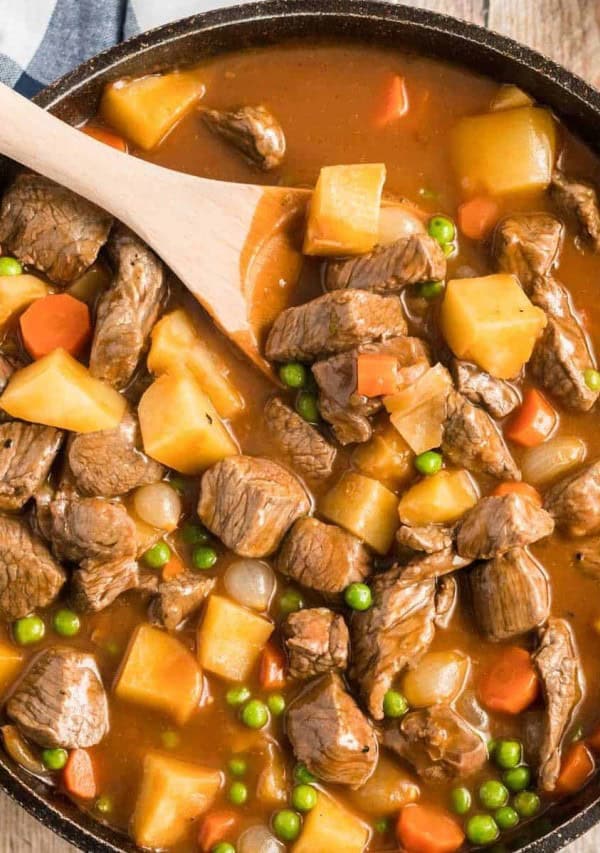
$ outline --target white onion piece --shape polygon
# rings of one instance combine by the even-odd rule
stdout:
[[[377,242],[381,245],[389,245],[402,238],[415,234],[421,234],[426,231],[422,220],[419,216],[416,208],[409,204],[394,203],[381,205],[379,227]]]
[[[224,581],[225,587],[230,596],[240,604],[259,611],[263,611],[267,609],[275,589],[276,581],[274,572],[269,565],[261,561],[252,559],[242,559],[234,562],[229,565],[224,575]]]
[[[246,830],[240,837],[237,844],[238,853],[279,853],[285,849],[283,845],[277,840],[265,826],[257,825]]]
[[[153,484],[142,486],[135,491],[133,500],[135,512],[143,522],[153,527],[166,531],[172,531],[177,527],[181,512],[181,500],[179,494],[169,485],[165,482],[158,482]]]
[[[587,453],[586,443],[581,438],[570,436],[558,436],[538,446],[526,450],[521,459],[521,467],[523,478],[526,482],[536,485],[544,485],[559,478],[584,461]]]
[[[440,703],[447,703],[451,701],[458,695],[465,683],[469,667],[469,658],[460,653],[454,651],[430,652],[423,656],[415,668],[406,674],[403,681],[403,692],[410,706],[415,707],[426,707]]]

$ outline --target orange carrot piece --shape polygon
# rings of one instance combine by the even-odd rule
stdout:
[[[357,358],[357,394],[370,397],[392,394],[398,389],[398,360],[394,356],[378,353],[360,353]]]
[[[525,447],[535,447],[547,439],[554,428],[557,420],[557,414],[551,405],[537,389],[530,389],[525,392],[522,404],[508,424],[505,431],[505,436],[510,440]]]
[[[86,125],[85,127],[81,128],[82,132],[91,137],[122,152],[127,152],[128,149],[126,141],[120,136],[112,131],[105,128],[94,125]]]
[[[489,669],[483,673],[479,681],[478,694],[481,703],[489,710],[510,714],[518,714],[529,706],[537,697],[539,690],[539,681],[529,653],[520,647],[509,647],[502,650],[499,656]]]
[[[224,841],[231,832],[237,822],[238,817],[234,811],[221,810],[209,813],[202,821],[198,836],[198,842],[201,853],[209,853],[219,842]]]
[[[555,790],[558,795],[574,794],[583,787],[595,771],[595,760],[584,742],[580,741],[573,744],[563,758],[560,771]]]
[[[170,580],[182,574],[185,568],[183,563],[179,557],[176,554],[172,553],[169,560],[162,570],[162,577],[164,581]]]
[[[453,853],[461,847],[465,838],[464,834],[460,826],[449,813],[441,809],[422,804],[412,803],[402,808],[396,826],[396,833],[399,844],[409,853]]]
[[[384,84],[377,108],[375,113],[374,122],[375,127],[382,128],[407,114],[409,107],[409,101],[404,78],[399,75],[393,74],[387,77]]]
[[[89,310],[86,304],[66,293],[45,296],[33,302],[21,316],[20,327],[24,345],[32,358],[38,359],[61,347],[74,356],[79,355],[91,335],[91,327]]]
[[[481,240],[489,234],[496,223],[500,212],[499,206],[494,200],[484,196],[480,196],[471,199],[459,205],[457,213],[458,229],[467,237],[474,240]]]
[[[261,655],[259,669],[259,682],[264,690],[279,689],[286,685],[286,658],[284,652],[272,643],[268,642]]]
[[[493,496],[503,496],[511,493],[515,493],[530,500],[540,507],[543,502],[541,496],[537,489],[528,483],[516,481],[505,481],[497,486],[490,494]]]
[[[63,783],[68,793],[73,796],[82,799],[93,799],[97,794],[97,785],[94,765],[90,754],[86,749],[78,748],[71,751],[68,759],[63,771]]]

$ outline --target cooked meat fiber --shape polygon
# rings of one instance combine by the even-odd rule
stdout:
[[[141,584],[138,564],[136,560],[130,557],[122,557],[108,561],[84,560],[79,567],[73,572],[71,587],[71,598],[76,609],[82,612],[97,612],[103,610],[111,604],[123,593],[129,590],[139,588]]]
[[[589,242],[595,252],[600,252],[600,212],[597,195],[595,189],[586,183],[567,178],[560,171],[556,170],[553,175],[550,187],[550,194],[560,210],[564,213],[575,218],[582,234]]]
[[[109,723],[107,699],[94,657],[69,647],[53,646],[44,650],[36,657],[7,704],[7,714],[16,723],[23,734],[41,747],[70,749],[91,747],[99,743],[108,731]]]
[[[516,548],[489,561],[476,565],[469,574],[469,580],[473,609],[478,627],[486,639],[495,642],[510,639],[539,627],[548,619],[550,608],[550,587],[546,573],[537,561],[522,548]]]
[[[158,586],[154,611],[157,619],[169,630],[174,630],[189,616],[197,610],[212,591],[216,583],[216,578],[205,577],[193,572],[185,571],[175,577],[162,582]]]
[[[412,765],[420,776],[426,781],[437,783],[469,776],[479,771],[487,760],[487,748],[484,740],[467,722],[448,706],[436,705],[429,708],[413,711],[399,720],[394,720],[387,723],[383,735],[383,744]]]
[[[35,424],[13,421],[0,425],[0,510],[20,510],[45,480],[62,443],[63,433],[55,428]]]
[[[296,521],[287,536],[278,555],[276,567],[282,574],[291,578],[306,587],[331,598],[339,596],[350,583],[364,581],[371,571],[371,563],[369,553],[360,540],[334,524],[326,524],[312,517],[306,517]]]
[[[329,293],[302,305],[284,310],[275,320],[266,342],[266,357],[274,361],[286,361],[291,359],[312,360],[318,357],[345,351],[361,344],[405,334],[407,328],[401,303],[396,296],[382,296],[364,291],[348,290]]]
[[[215,133],[241,152],[247,160],[265,171],[273,169],[280,165],[285,155],[286,141],[282,127],[274,116],[265,106],[245,106],[235,110],[225,112],[207,109],[201,110],[201,114],[207,126]]]
[[[24,521],[0,515],[0,615],[7,620],[12,621],[28,615],[35,610],[46,606],[55,600],[66,579],[63,569],[55,560],[39,537],[32,533]]]
[[[451,575],[444,575],[437,581],[435,600],[435,608],[436,614],[434,620],[435,626],[442,629],[446,629],[451,621],[456,603],[458,598],[458,585],[455,577]]]
[[[329,673],[312,682],[290,705],[286,718],[286,730],[297,760],[304,763],[311,772],[324,782],[338,783],[357,788],[364,784],[372,774],[377,764],[378,756],[378,745],[375,732],[370,722],[347,691],[341,678],[337,673]]]
[[[106,241],[112,224],[112,217],[96,206],[46,178],[32,173],[20,173],[3,197],[0,212],[0,243],[5,254],[10,253],[22,262],[44,272],[53,283],[60,285],[66,285],[78,277],[95,261],[99,251]]]
[[[275,397],[270,400],[265,407],[264,413],[268,427],[277,444],[288,456],[294,469],[304,476],[311,479],[322,479],[331,475],[336,454],[336,450],[322,435],[317,429],[306,421],[288,405],[279,398]]]
[[[568,535],[577,537],[590,535],[600,532],[600,459],[555,484],[546,494],[544,504],[546,509],[555,520],[558,527],[566,531]]]
[[[0,393],[3,392],[13,374],[16,370],[21,368],[24,364],[20,363],[19,359],[13,356],[9,357],[6,355],[0,353]]]
[[[109,502],[100,498],[80,498],[76,496],[67,496],[59,493],[48,505],[48,525],[47,536],[58,559],[79,563],[85,560],[104,561],[117,560],[124,557],[134,557],[136,552],[136,529],[135,524],[122,504]]]
[[[289,615],[283,625],[283,633],[289,660],[289,671],[292,678],[305,679],[334,670],[346,670],[349,647],[349,633],[343,617],[326,608],[321,607],[302,610]]]
[[[412,234],[401,238],[388,246],[378,246],[371,252],[365,255],[329,261],[326,266],[325,279],[325,286],[328,290],[345,289],[357,289],[383,293],[391,293],[401,291],[405,286],[425,281],[444,279],[446,275],[446,258],[438,241],[426,234]]]
[[[560,221],[554,217],[544,213],[521,213],[506,218],[496,227],[493,250],[500,270],[514,274],[519,280],[524,289],[528,291],[536,277],[545,277],[549,275],[559,253],[563,227]]]
[[[580,664],[570,626],[565,620],[552,618],[539,634],[539,646],[533,658],[542,686],[545,702],[544,726],[540,747],[538,776],[539,784],[542,790],[548,792],[554,791],[560,770],[562,741],[582,694],[580,682]]]
[[[551,535],[554,529],[554,521],[549,513],[529,499],[513,492],[502,496],[490,496],[480,499],[476,505],[464,515],[459,527],[457,538],[457,549],[460,556],[471,559],[490,559],[513,549],[523,547]]]
[[[396,534],[396,539],[399,546],[408,551],[432,554],[451,548],[454,542],[454,528],[431,523],[419,526],[401,525]]]
[[[516,390],[510,383],[492,376],[473,364],[455,359],[452,364],[452,370],[457,390],[470,402],[475,405],[482,406],[493,418],[503,418],[512,412],[520,403],[520,397]]]
[[[310,501],[300,481],[285,468],[274,461],[262,458],[239,455],[227,458],[208,469],[202,477],[198,514],[202,522],[232,550],[239,555],[249,557],[263,557],[272,554],[279,546],[284,535],[296,519],[307,514],[310,509]]]
[[[402,566],[402,580],[405,584],[419,582],[432,579],[438,579],[467,566],[473,561],[468,558],[464,558],[458,554],[454,542],[451,547],[428,554],[419,554],[411,559],[407,564]]]
[[[590,411],[598,398],[599,392],[589,388],[585,381],[585,370],[595,367],[585,336],[576,319],[572,315],[564,319],[549,317],[545,328],[533,351],[529,364],[533,379],[567,408],[576,411]]]
[[[112,234],[107,248],[116,268],[115,278],[111,286],[102,295],[98,304],[90,358],[90,370],[93,376],[107,382],[120,390],[129,383],[137,366],[152,327],[157,317],[161,302],[166,294],[165,271],[162,263],[147,246],[132,233],[122,226],[117,226]]]

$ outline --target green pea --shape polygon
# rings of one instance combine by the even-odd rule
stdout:
[[[519,822],[519,815],[511,806],[503,806],[494,813],[494,819],[500,830],[505,831],[514,828]]]
[[[68,753],[65,749],[59,748],[49,748],[42,751],[42,761],[45,767],[49,770],[57,771],[62,769],[66,765],[68,758]]]
[[[304,601],[302,595],[296,590],[292,588],[287,588],[282,594],[279,599],[279,608],[282,615],[287,615],[293,612],[300,610],[304,607]]]
[[[65,637],[71,637],[76,635],[80,629],[80,619],[77,613],[71,610],[65,608],[56,612],[53,618],[53,627],[58,634]]]
[[[301,826],[300,816],[296,812],[286,809],[278,812],[274,815],[272,821],[273,829],[277,837],[284,842],[290,842],[295,840],[299,834]]]
[[[470,810],[472,802],[471,794],[468,788],[464,787],[456,787],[451,792],[450,798],[452,810],[459,815],[464,815]]]
[[[374,828],[377,833],[382,834],[387,833],[390,827],[389,821],[385,817],[377,820],[374,824]]]
[[[18,260],[12,257],[6,256],[2,256],[0,259],[0,276],[15,276],[20,275],[24,272],[22,266]]]
[[[372,594],[370,588],[365,584],[358,582],[354,582],[347,587],[344,594],[345,603],[352,609],[360,612],[368,610],[372,605]]]
[[[498,740],[494,752],[494,759],[497,765],[502,769],[509,769],[517,767],[521,763],[522,757],[522,746],[520,742],[516,740]]]
[[[320,416],[317,402],[317,398],[315,394],[308,392],[300,392],[296,401],[296,410],[301,417],[308,422],[315,424],[319,422]]]
[[[506,786],[511,792],[516,793],[526,789],[529,785],[531,781],[531,772],[528,766],[523,765],[518,767],[512,768],[505,771],[502,776],[502,780]]]
[[[280,694],[271,694],[267,699],[267,705],[270,711],[273,715],[277,717],[281,715],[284,711],[286,706],[285,698]]]
[[[389,718],[399,718],[405,715],[409,709],[408,703],[404,695],[396,690],[390,689],[385,693],[383,701],[383,707],[384,715]]]
[[[418,472],[424,475],[432,475],[439,472],[442,468],[443,458],[441,453],[431,450],[417,455],[414,460],[414,465]]]
[[[301,812],[307,812],[311,810],[316,806],[317,800],[317,793],[315,788],[310,785],[302,784],[293,788],[291,801],[294,808]]]
[[[143,555],[143,560],[148,567],[155,569],[160,569],[168,563],[171,557],[171,551],[167,543],[163,541],[160,541],[147,550]]]
[[[499,781],[492,779],[483,783],[479,789],[479,800],[484,807],[491,810],[500,808],[508,803],[509,795],[508,789]]]
[[[445,257],[451,257],[455,252],[455,245],[452,243],[447,243],[442,246],[442,250]]]
[[[496,748],[498,741],[494,739],[490,739],[487,743],[487,746],[488,758],[492,758]]]
[[[267,706],[259,700],[254,699],[249,701],[244,707],[241,714],[241,720],[247,727],[255,730],[262,729],[267,723],[269,719],[269,712]]]
[[[208,533],[203,526],[188,521],[183,526],[181,535],[184,542],[189,545],[204,545],[208,543],[210,538]]]
[[[161,733],[161,741],[164,748],[169,749],[175,749],[179,745],[180,741],[180,736],[176,731],[172,730],[166,730]]]
[[[13,623],[13,634],[17,643],[22,646],[31,645],[40,641],[45,636],[45,625],[42,619],[34,613],[18,620]]]
[[[230,802],[234,805],[242,805],[248,800],[248,788],[242,781],[235,781],[230,787],[228,795]]]
[[[303,364],[296,362],[290,362],[280,366],[279,371],[279,378],[283,384],[290,388],[300,389],[305,386],[307,379],[307,369]]]
[[[600,391],[600,371],[590,368],[589,368],[584,371],[584,380],[588,388],[593,391]]]
[[[294,769],[294,777],[295,781],[301,784],[312,784],[317,782],[317,777],[312,774],[303,763],[298,763]]]
[[[539,796],[534,791],[520,791],[513,799],[513,806],[520,816],[524,818],[529,818],[533,816],[539,811],[541,803]]]
[[[219,842],[211,848],[211,853],[236,853],[235,847],[231,844],[227,842]]]
[[[472,844],[479,845],[487,845],[494,842],[499,836],[499,827],[490,815],[479,814],[470,818],[466,826],[466,834],[468,839]]]
[[[431,218],[428,224],[428,234],[432,237],[442,246],[452,242],[455,238],[456,233],[456,229],[452,220],[445,216],[439,215]]]
[[[102,795],[96,800],[95,807],[97,811],[103,814],[111,813],[113,807],[112,800],[108,795]]]
[[[428,301],[432,301],[438,298],[444,291],[444,281],[429,281],[421,284],[419,290],[419,295]]]
[[[249,688],[243,685],[238,685],[227,690],[225,697],[228,705],[234,707],[242,705],[251,698],[251,692]]]
[[[216,564],[218,558],[217,553],[214,548],[204,545],[198,545],[193,549],[192,556],[192,563],[195,569],[206,571],[210,569]]]
[[[234,757],[229,760],[227,767],[230,773],[235,776],[243,776],[247,771],[248,766],[247,762],[244,758],[240,757]]]

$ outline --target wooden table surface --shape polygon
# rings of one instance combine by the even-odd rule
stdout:
[[[422,0],[412,5],[457,16],[506,34],[546,54],[600,88],[600,0]],[[0,853],[73,853],[74,848],[45,829],[0,792]],[[570,853],[598,853],[600,849],[600,827],[565,849]]]

